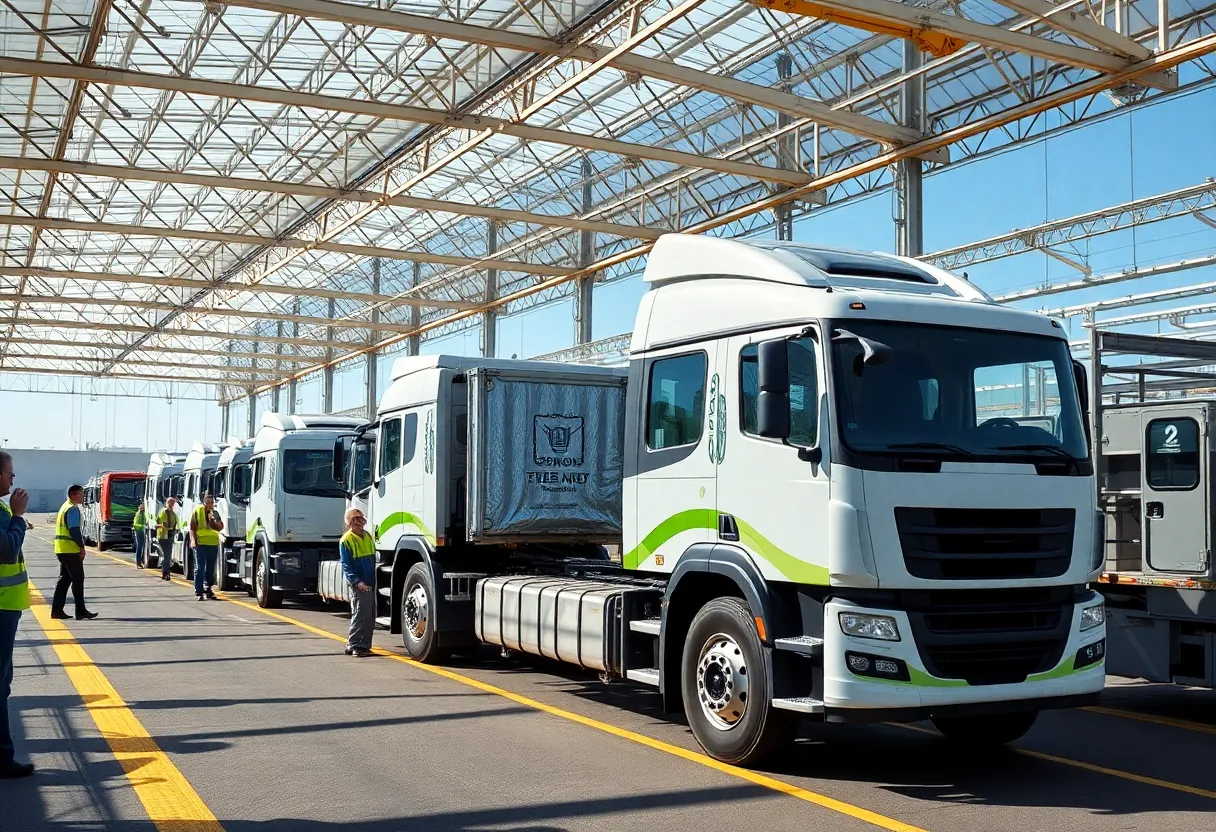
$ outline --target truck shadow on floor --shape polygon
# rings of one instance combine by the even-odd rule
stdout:
[[[1024,752],[1058,739],[1077,715],[1064,711],[1046,715],[1026,737],[1011,747],[966,752],[939,735],[928,722],[911,725],[803,725],[791,749],[758,770],[812,791],[839,796],[841,783],[862,784],[930,804],[1075,809],[1098,815],[1131,815],[1143,813],[1216,811],[1216,799],[1035,757]],[[512,683],[511,690],[527,695],[544,696],[546,692],[569,695],[619,713],[582,711],[588,715],[688,749],[700,751],[682,713],[666,714],[657,691],[624,682],[605,684],[587,670],[529,655],[515,654],[504,660],[488,647],[478,653],[451,659],[445,666],[484,676],[485,670],[520,678],[537,691]],[[1121,769],[1135,777],[1168,779],[1170,771],[1191,786],[1216,792],[1216,774],[1207,763],[1216,757],[1216,736],[1191,738],[1211,745],[1188,762],[1167,744],[1168,735],[1129,756],[1126,732],[1111,730],[1102,748],[1078,748],[1074,761]],[[1114,696],[1109,703],[1112,707],[1127,707],[1123,696]],[[1137,722],[1140,731],[1161,728]],[[1159,692],[1173,697],[1181,690]]]

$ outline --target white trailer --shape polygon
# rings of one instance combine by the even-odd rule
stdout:
[[[700,745],[715,759],[751,765],[792,738],[797,719],[844,722],[932,720],[947,737],[976,744],[1008,742],[1028,731],[1040,710],[1094,703],[1104,685],[1104,605],[1087,584],[1102,569],[1101,524],[1085,427],[1085,371],[1071,358],[1063,329],[1047,317],[1000,305],[959,276],[914,260],[787,243],[666,235],[650,253],[626,373],[558,364],[439,357],[399,359],[374,421],[344,450],[351,500],[366,505],[377,540],[381,617],[415,659],[432,662],[480,644],[544,656],[659,688],[668,711],[683,710]],[[1058,393],[1045,413],[1006,415],[1001,391],[1020,391],[1029,378],[1045,377]],[[605,559],[609,541],[619,544],[620,558]]]
[[[219,459],[212,483],[216,509],[225,526],[221,533],[221,556],[217,565],[220,574],[217,582],[221,590],[236,589],[240,584],[240,570],[239,549],[244,547],[247,524],[247,513],[252,487],[252,458],[254,450],[253,440],[230,437]]]
[[[182,475],[186,458],[185,453],[173,453],[155,452],[150,457],[144,494],[146,525],[145,565],[150,569],[158,567],[159,552],[156,546],[156,518],[164,508],[170,495],[178,498],[177,516],[181,519]]]
[[[352,435],[362,420],[330,415],[292,415],[264,413],[251,455],[252,485],[244,545],[238,546],[236,557],[239,578],[262,607],[278,607],[285,594],[316,594],[320,562],[338,558],[338,542],[344,530],[345,491],[332,477],[334,443],[342,437]]]

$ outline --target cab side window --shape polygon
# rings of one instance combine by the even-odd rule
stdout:
[[[1200,478],[1199,427],[1195,420],[1188,418],[1172,418],[1152,420],[1147,427],[1146,460],[1146,478],[1149,486],[1155,490],[1187,490],[1197,487]]]
[[[654,451],[698,444],[702,433],[707,363],[706,353],[698,353],[655,360],[650,369],[646,418],[646,433],[647,447]]]
[[[790,401],[791,433],[788,441],[794,446],[813,447],[817,440],[818,398],[818,380],[815,342],[807,337],[787,341],[787,350],[790,381],[789,397]],[[740,351],[740,425],[743,433],[758,437],[757,403],[759,394],[758,373],[758,346],[752,343]]]
[[[254,460],[253,465],[253,492],[257,492],[261,490],[265,481],[265,457]]]
[[[399,416],[382,423],[379,436],[380,445],[379,466],[379,474],[383,476],[401,467],[402,451],[402,420]]]

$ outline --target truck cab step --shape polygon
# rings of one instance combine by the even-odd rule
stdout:
[[[631,631],[636,632],[649,634],[655,636],[659,636],[661,631],[661,619],[655,618],[653,619],[642,619],[630,621],[629,625]]]
[[[391,617],[387,616],[379,616],[375,618],[376,625],[386,628],[389,628],[391,625]]]
[[[779,650],[793,652],[809,656],[821,656],[823,649],[823,640],[817,637],[803,636],[774,639],[774,647]]]
[[[660,671],[656,668],[647,668],[643,669],[626,670],[626,679],[644,684],[658,687],[660,682]]]
[[[820,714],[824,712],[824,705],[821,700],[810,697],[799,697],[795,698],[773,699],[772,704],[774,708],[811,714]]]

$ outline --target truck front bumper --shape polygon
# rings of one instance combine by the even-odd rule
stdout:
[[[867,607],[837,599],[825,604],[823,702],[829,722],[914,721],[930,716],[979,714],[1078,706],[1091,703],[1100,694],[1105,682],[1105,627],[1102,623],[1081,632],[1081,609],[1101,602],[1095,593],[1088,599],[1069,605],[1072,620],[1059,620],[1052,639],[1035,640],[1033,636],[1003,641],[972,632],[927,636],[923,623],[914,628],[909,613],[898,609]],[[900,640],[883,640],[844,634],[840,621],[841,614],[884,616],[894,620]]]

